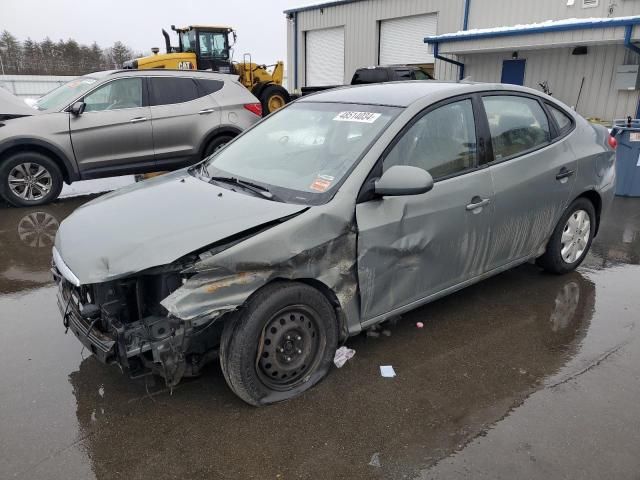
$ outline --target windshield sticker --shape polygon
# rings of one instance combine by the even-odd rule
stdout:
[[[382,115],[379,113],[366,112],[348,111],[341,112],[332,119],[335,121],[345,121],[352,122],[369,123],[373,123]]]
[[[323,192],[327,191],[330,187],[333,179],[333,177],[326,176],[318,176],[310,186],[309,188],[314,191],[319,192]],[[327,179],[331,177],[331,180]]]

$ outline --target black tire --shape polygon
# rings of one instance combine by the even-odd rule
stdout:
[[[218,150],[222,148],[234,138],[234,136],[229,134],[225,134],[223,135],[217,136],[210,141],[204,151],[203,159],[208,157]]]
[[[546,271],[557,274],[565,274],[577,268],[582,262],[588,253],[596,230],[596,213],[593,204],[587,198],[577,198],[567,209],[560,219],[553,232],[547,245],[546,251],[542,256],[537,259],[536,263]],[[567,232],[573,239],[581,236],[581,234],[571,235],[570,229],[567,228],[569,219],[573,217],[575,220],[581,211],[586,213],[589,219],[588,238],[587,242],[578,240],[577,245],[584,247],[580,254],[575,257],[575,260],[563,258],[562,249],[566,243],[562,241],[563,233]],[[585,227],[584,232],[579,230],[583,235],[587,233]],[[576,241],[570,240],[569,243]]]
[[[17,152],[0,163],[0,196],[10,204],[17,207],[24,207],[41,205],[49,203],[57,199],[62,189],[63,181],[62,172],[56,163],[48,157],[38,152]],[[22,165],[31,165],[26,171],[34,175],[32,178],[34,182],[30,187],[30,191],[22,190],[16,191],[9,186],[10,174],[14,180],[23,178],[25,176],[15,177],[21,173],[15,169]],[[39,177],[41,181],[36,183],[35,180],[40,167],[45,170],[47,175]],[[47,187],[45,192],[43,185]],[[34,196],[30,200],[28,196]]]
[[[286,89],[281,86],[272,84],[266,86],[262,92],[261,92],[259,97],[262,107],[263,116],[266,116],[284,106],[290,102],[290,96]]]
[[[234,393],[250,405],[262,406],[294,398],[315,385],[327,374],[332,364],[339,338],[339,332],[334,309],[321,292],[306,284],[291,282],[277,282],[266,286],[251,297],[244,308],[233,318],[227,321],[222,334],[220,350],[221,368],[227,383]]]

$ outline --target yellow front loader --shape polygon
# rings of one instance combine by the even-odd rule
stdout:
[[[160,55],[158,47],[152,49],[153,54],[126,62],[123,68],[144,69],[151,69],[155,68],[211,70],[216,72],[238,75],[239,81],[259,99],[262,105],[263,114],[266,115],[284,106],[290,99],[288,92],[282,85],[284,73],[284,62],[278,61],[272,65],[263,65],[252,62],[250,54],[245,54],[242,62],[233,62],[230,50],[236,40],[236,33],[233,28],[224,26],[214,26],[194,25],[178,29],[172,25],[171,29],[178,34],[179,43],[177,47],[171,46],[169,35],[163,28],[162,32],[165,39],[166,53]]]

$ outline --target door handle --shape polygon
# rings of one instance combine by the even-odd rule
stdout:
[[[479,197],[475,197],[472,200],[473,203],[471,203],[466,206],[466,210],[469,211],[473,211],[477,209],[481,208],[489,204],[492,201],[488,198],[484,199],[482,199]]]
[[[146,121],[148,119],[145,117],[136,117],[132,119],[131,118],[130,123],[138,123]]]
[[[206,108],[201,110],[197,113],[202,115],[204,114],[208,114],[211,113],[215,111],[215,108]]]
[[[571,177],[575,172],[574,170],[570,170],[565,167],[563,167],[556,176],[556,180],[562,180]]]

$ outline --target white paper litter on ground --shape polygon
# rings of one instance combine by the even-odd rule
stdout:
[[[334,363],[337,368],[341,368],[345,363],[355,355],[355,350],[347,348],[346,346],[342,346],[336,350],[334,358]]]
[[[380,372],[382,377],[391,378],[396,376],[396,374],[392,366],[380,366]]]

